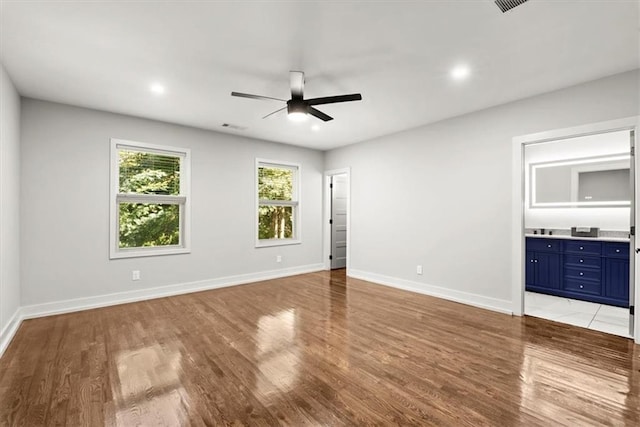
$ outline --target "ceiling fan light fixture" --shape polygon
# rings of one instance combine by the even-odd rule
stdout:
[[[306,113],[299,111],[293,111],[295,112],[290,112],[288,113],[288,117],[291,121],[298,122],[306,121],[308,117]]]
[[[287,102],[287,106],[288,118],[293,121],[298,122],[305,121],[308,116],[308,109],[305,104],[300,101],[293,101],[291,100]]]

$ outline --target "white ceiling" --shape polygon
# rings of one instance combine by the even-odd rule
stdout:
[[[0,58],[20,93],[25,96],[116,112],[325,150],[394,132],[639,67],[638,1],[620,0],[532,0],[503,15],[491,0],[337,2],[287,1],[218,2],[138,1],[83,2],[75,1],[1,1]],[[260,117],[282,106],[275,102],[230,97],[231,90],[289,99],[289,69],[306,72],[305,98],[360,92],[364,101],[318,107],[336,119],[326,123],[313,118],[303,123],[292,123],[283,112],[264,120]],[[472,70],[469,80],[454,82],[448,74],[456,64],[467,64]],[[164,96],[153,95],[148,88],[153,81],[167,86]],[[225,122],[248,128],[243,131],[231,131],[220,126]]]

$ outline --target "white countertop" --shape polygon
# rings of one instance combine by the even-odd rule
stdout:
[[[566,239],[571,240],[589,240],[598,241],[621,242],[628,242],[631,240],[628,238],[623,238],[602,236],[598,237],[576,237],[568,235],[558,235],[554,234],[552,235],[544,234],[546,235],[534,234],[525,234],[525,237],[538,238]]]

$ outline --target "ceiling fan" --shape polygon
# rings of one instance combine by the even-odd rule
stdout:
[[[318,110],[313,106],[335,103],[358,101],[362,100],[361,94],[353,94],[304,99],[303,93],[305,80],[303,71],[290,71],[290,77],[291,99],[287,100],[272,97],[249,94],[237,92],[231,92],[232,96],[263,100],[273,100],[286,102],[286,106],[279,109],[263,117],[263,119],[283,110],[287,109],[288,116],[291,120],[298,121],[305,120],[309,114],[326,122],[332,120],[332,117]]]

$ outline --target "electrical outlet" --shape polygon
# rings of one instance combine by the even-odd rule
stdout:
[[[132,279],[133,281],[137,281],[141,279],[140,272],[139,270],[133,270],[132,273]]]
[[[279,263],[283,260],[282,259],[281,255],[277,255],[276,258],[276,262]]]
[[[416,271],[418,275],[422,275],[423,273],[423,269],[422,265],[417,265]]]

